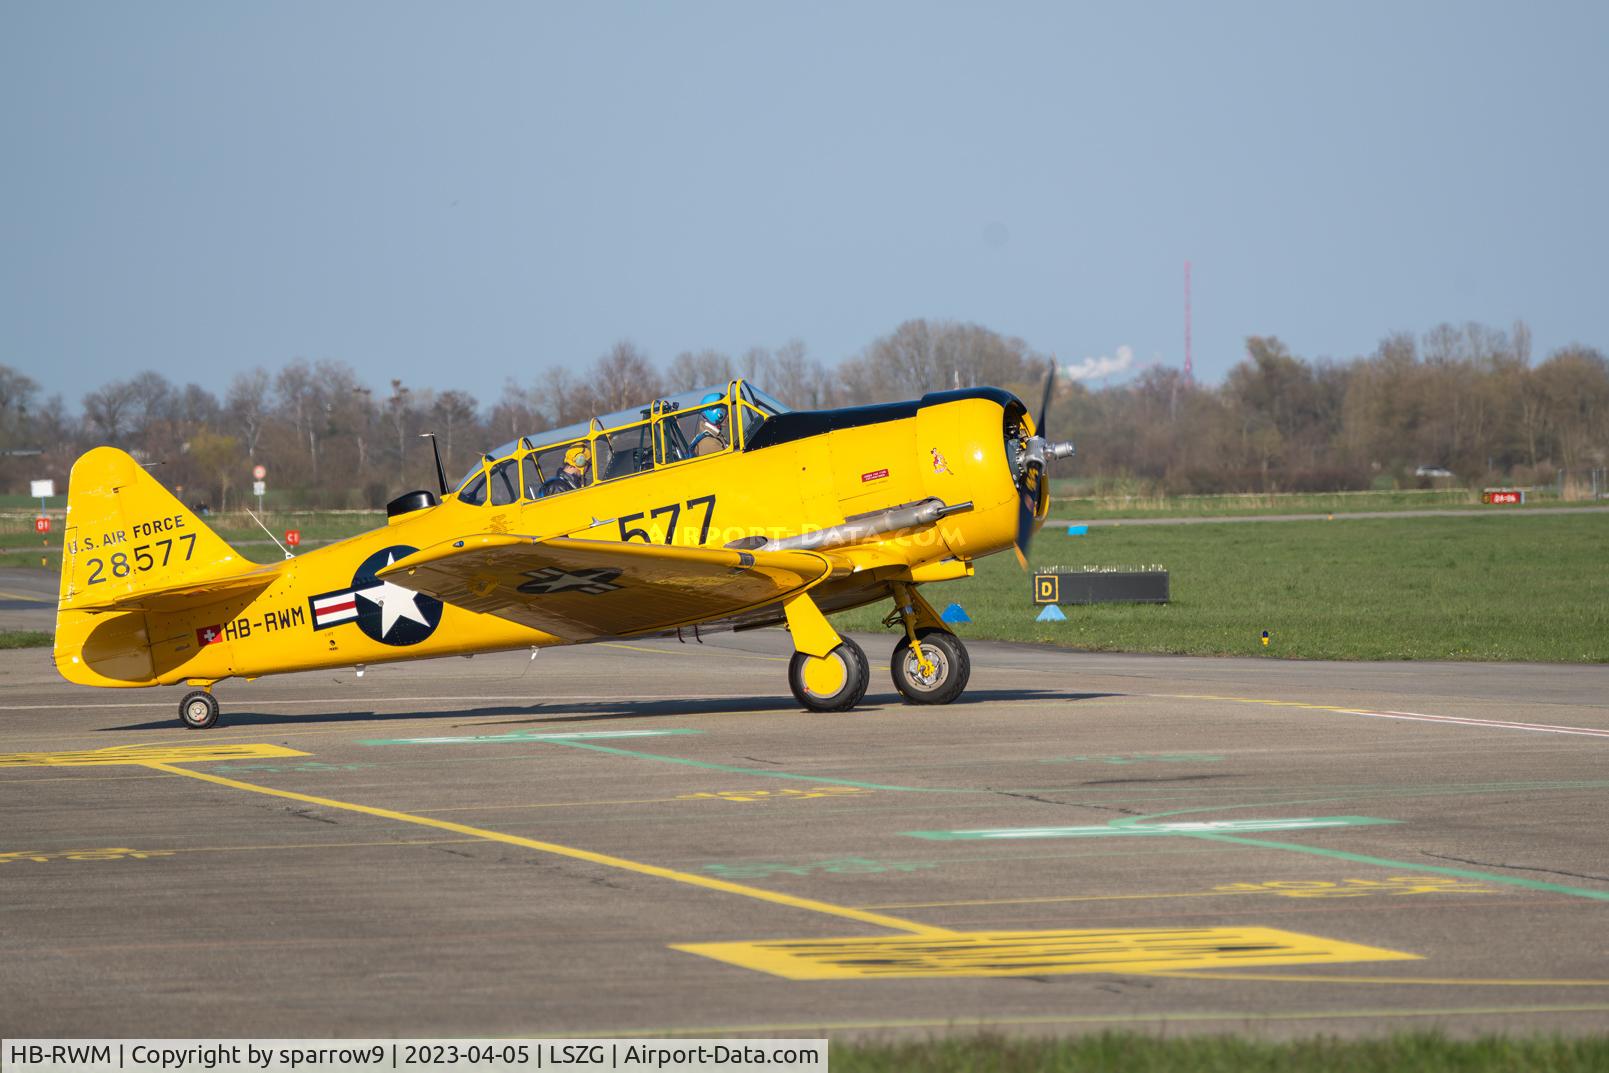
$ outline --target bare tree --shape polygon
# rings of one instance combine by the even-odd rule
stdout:
[[[101,442],[115,445],[123,442],[128,430],[129,411],[135,404],[135,389],[128,381],[113,381],[85,395],[83,399],[85,419]]]
[[[697,352],[686,351],[680,354],[672,361],[668,376],[668,390],[675,392],[691,391],[709,386],[724,385],[736,377],[736,370],[730,358],[723,353],[711,349]]]
[[[663,384],[657,372],[642,352],[630,341],[620,341],[595,362],[592,371],[592,385],[602,412],[618,412],[633,406],[644,406],[663,393]]]
[[[226,508],[228,491],[233,486],[233,478],[242,461],[239,443],[235,437],[223,435],[203,427],[189,441],[190,453],[203,477],[213,483],[219,492],[218,507],[220,511]]]
[[[264,426],[270,415],[270,377],[261,366],[236,375],[231,382],[226,398],[225,407],[231,422],[242,432],[248,460],[256,461],[258,445]]]
[[[454,471],[454,432],[462,432],[466,427],[472,429],[477,411],[476,399],[464,392],[455,390],[447,390],[437,396],[430,410],[430,416],[443,440],[444,467]]]
[[[403,384],[400,379],[391,379],[392,394],[387,401],[387,410],[397,438],[398,479],[399,487],[406,486],[405,462],[406,458],[406,439],[411,413],[411,390]]]

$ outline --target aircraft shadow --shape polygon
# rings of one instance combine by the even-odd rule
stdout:
[[[602,699],[592,701],[534,702],[529,705],[497,705],[383,713],[364,710],[302,714],[289,714],[230,709],[226,701],[220,726],[231,728],[258,726],[284,727],[333,723],[370,722],[380,724],[429,718],[473,720],[504,716],[531,716],[524,720],[500,720],[494,725],[505,726],[605,722],[613,720],[762,712],[792,712],[804,718],[813,715],[800,709],[790,694],[751,697],[622,701]],[[1108,693],[1086,693],[1039,689],[999,689],[970,691],[947,708],[963,709],[980,704],[1005,701],[1076,702],[1120,695]],[[854,711],[834,715],[848,718],[871,711],[906,707],[896,693],[890,692],[869,695]],[[172,728],[177,719],[168,719],[100,728],[104,731],[124,732]]]

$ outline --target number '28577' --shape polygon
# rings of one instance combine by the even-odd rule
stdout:
[[[164,538],[153,543],[134,546],[131,552],[115,552],[105,559],[94,557],[85,560],[85,566],[91,571],[86,583],[92,585],[113,578],[123,578],[129,575],[166,567],[174,560],[175,538]],[[177,562],[187,562],[193,554],[196,536],[192,534],[182,534],[175,539],[183,545],[183,555]]]

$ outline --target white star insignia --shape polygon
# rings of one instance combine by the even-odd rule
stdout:
[[[418,593],[386,580],[366,589],[357,590],[355,594],[379,606],[382,615],[381,638],[387,637],[397,620],[405,618],[427,627],[429,623],[416,604]],[[396,557],[391,553],[385,566],[393,565]]]

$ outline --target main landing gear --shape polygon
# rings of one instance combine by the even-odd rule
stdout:
[[[960,638],[947,631],[925,627],[899,641],[893,651],[890,668],[894,686],[907,702],[914,704],[947,704],[959,697],[965,688],[970,674],[970,658]]]
[[[199,689],[186,694],[180,704],[179,715],[181,723],[188,729],[199,730],[209,729],[217,723],[219,716],[219,705],[208,689]]]
[[[959,697],[966,687],[970,674],[970,658],[964,645],[954,633],[948,630],[929,604],[909,585],[895,583],[893,587],[896,607],[885,621],[886,625],[903,624],[906,636],[896,644],[891,657],[891,676],[896,689],[909,704],[947,704]]]
[[[857,643],[846,637],[823,657],[811,656],[803,652],[795,652],[789,664],[789,683],[795,699],[805,708],[819,712],[831,712],[848,710],[861,702],[869,683],[869,666],[866,655]]]
[[[819,713],[850,710],[863,699],[870,679],[868,660],[857,642],[837,634],[806,593],[783,605],[796,648],[789,665],[789,684],[794,697],[805,708]],[[946,628],[933,610],[909,585],[895,584],[896,608],[885,624],[903,623],[907,635],[894,647],[890,666],[894,687],[909,704],[948,704],[961,695],[970,676],[970,658],[961,640]]]

